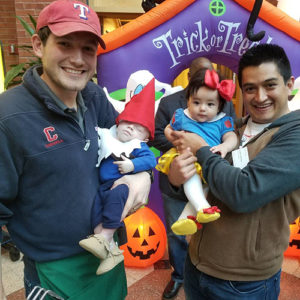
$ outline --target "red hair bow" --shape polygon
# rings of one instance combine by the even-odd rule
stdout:
[[[227,101],[231,101],[232,98],[234,94],[235,89],[235,85],[232,80],[223,80],[219,83],[219,77],[216,71],[214,70],[206,70],[204,81],[206,86],[212,89],[217,89],[220,96],[226,100]]]

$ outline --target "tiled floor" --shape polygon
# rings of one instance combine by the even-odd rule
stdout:
[[[126,300],[134,300],[138,299],[149,300],[160,300],[163,291],[170,278],[171,269],[157,269],[152,266],[144,269],[126,268],[128,287],[128,295]],[[7,252],[2,250],[2,275],[5,291],[7,296],[7,300],[24,300],[23,277],[22,273],[23,269],[23,264],[21,260],[14,262],[11,261]],[[296,258],[286,257],[284,261],[281,282],[281,292],[279,300],[300,300],[300,257]],[[174,300],[184,300],[185,298],[183,288]],[[165,254],[164,260],[167,260],[167,254]]]

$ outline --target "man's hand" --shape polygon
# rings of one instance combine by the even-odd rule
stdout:
[[[143,205],[147,204],[149,192],[150,192],[151,182],[149,174],[146,172],[143,172],[130,175],[126,175],[122,177],[115,181],[111,189],[112,189],[121,184],[126,184],[129,189],[129,193],[123,212],[121,217],[121,221],[130,213],[134,212]]]
[[[182,151],[182,152],[179,156],[175,157],[170,166],[169,172],[168,174],[168,178],[171,184],[178,187],[184,183],[191,177],[196,173],[195,163],[197,159],[190,150],[188,147],[187,149]]]
[[[181,131],[173,131],[172,134],[173,139],[172,142],[173,144],[180,153],[185,149],[190,148],[190,151],[195,155],[198,150],[203,147],[208,145],[202,137],[201,137],[197,134],[189,132]]]
[[[126,157],[122,155],[121,154],[121,159],[122,157],[123,161],[115,161],[112,163],[118,165],[118,170],[120,173],[121,174],[126,174],[132,172],[134,169],[134,165],[132,161]]]

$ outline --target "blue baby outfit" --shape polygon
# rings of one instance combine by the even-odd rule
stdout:
[[[197,122],[189,117],[184,113],[184,109],[181,108],[176,110],[170,122],[171,125],[174,130],[183,130],[195,133],[202,137],[211,147],[218,145],[222,143],[222,136],[226,133],[234,130],[233,124],[233,120],[231,117],[227,116],[223,113],[219,113],[212,121],[206,122]]]

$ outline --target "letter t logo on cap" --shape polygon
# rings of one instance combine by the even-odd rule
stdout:
[[[79,6],[80,10],[80,15],[78,16],[82,19],[88,20],[86,19],[88,19],[86,15],[85,16],[86,11],[89,12],[89,11],[88,7],[85,6],[81,4],[75,3],[74,2],[74,7],[76,10]]]

